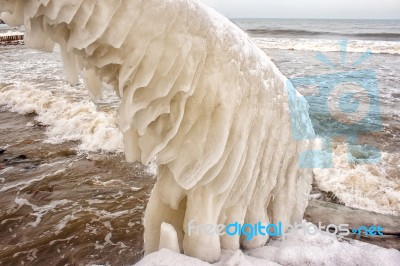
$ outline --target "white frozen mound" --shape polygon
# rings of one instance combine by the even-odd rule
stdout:
[[[188,222],[194,220],[197,224],[260,223],[282,223],[286,226],[302,219],[310,189],[311,170],[298,168],[298,156],[300,152],[311,148],[309,142],[297,142],[292,138],[285,78],[266,55],[239,29],[227,19],[196,1],[138,0],[0,0],[3,21],[12,25],[24,25],[26,30],[26,43],[33,47],[51,51],[56,43],[60,44],[69,83],[75,84],[81,68],[92,96],[101,96],[101,82],[111,84],[121,99],[119,114],[119,124],[124,136],[125,152],[128,160],[148,163],[157,154],[158,178],[145,212],[145,253],[156,252],[160,245],[160,227],[163,222],[172,225],[177,233],[180,249],[186,254],[211,262],[219,260],[223,249],[238,250],[241,245],[246,248],[256,248],[264,245],[269,238],[258,236],[248,242],[244,237],[214,236],[187,234]],[[290,108],[297,116],[299,130],[313,132],[305,100],[299,96]]]
[[[373,265],[397,266],[400,259],[400,252],[394,249],[386,249],[373,245],[357,241],[350,243],[343,241],[339,241],[333,236],[320,234],[312,235],[304,235],[303,231],[299,230],[297,234],[292,234],[284,240],[271,240],[267,246],[243,252],[239,250],[235,252],[231,251],[223,251],[222,260],[212,265],[237,266],[298,265],[304,265],[317,266],[321,265],[332,266],[340,265],[345,266],[360,265],[364,265],[368,266]],[[145,256],[136,266],[174,265],[177,266],[196,265],[201,266],[210,264],[171,251],[166,249],[163,249],[155,253]]]

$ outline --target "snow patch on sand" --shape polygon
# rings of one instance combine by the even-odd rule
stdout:
[[[350,242],[339,240],[334,236],[321,234],[311,235],[305,235],[303,231],[299,230],[297,234],[287,235],[285,240],[271,240],[266,246],[255,249],[242,252],[241,250],[235,251],[222,250],[222,260],[211,265],[229,265],[248,266],[252,265],[256,266],[275,265],[304,265],[317,266],[322,265],[331,266],[341,265],[345,266],[362,265],[374,265],[397,266],[400,259],[400,252],[394,249],[387,249],[354,240]],[[180,266],[187,265],[205,266],[210,264],[197,259],[188,257],[166,249],[163,249],[157,252],[147,255],[140,262],[135,265],[139,266],[172,265]]]

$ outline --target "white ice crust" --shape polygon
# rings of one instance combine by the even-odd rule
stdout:
[[[213,265],[218,266],[271,266],[286,265],[335,266],[339,265],[344,266],[362,265],[375,266],[383,265],[388,266],[397,266],[400,259],[400,251],[393,249],[388,249],[355,240],[349,242],[337,239],[336,236],[328,235],[319,233],[315,235],[306,235],[300,230],[296,234],[292,234],[284,240],[272,240],[265,246],[256,249],[245,251],[238,250],[236,251],[223,250],[221,260]],[[204,266],[211,265],[203,261],[173,252],[167,249],[162,249],[145,257],[135,266],[154,266],[165,265],[184,266],[188,265],[199,266]]]
[[[1,18],[8,24],[15,26],[24,25],[26,30],[26,45],[51,52],[57,42],[61,48],[67,79],[72,84],[78,83],[78,74],[82,73],[91,95],[101,97],[101,83],[111,84],[121,99],[119,114],[119,124],[123,134],[127,161],[139,161],[147,165],[157,154],[158,179],[150,198],[145,214],[145,253],[156,252],[160,246],[160,232],[162,223],[169,223],[176,230],[180,252],[210,262],[218,261],[221,256],[221,248],[236,251],[242,246],[247,249],[262,247],[269,239],[259,236],[248,241],[241,237],[196,235],[187,236],[187,223],[193,219],[198,224],[255,223],[259,222],[288,224],[301,221],[307,202],[311,180],[311,170],[298,168],[298,153],[311,148],[311,143],[295,141],[291,135],[290,115],[286,90],[286,79],[269,59],[251,40],[248,36],[227,19],[197,1],[183,0],[0,0]],[[304,99],[300,96],[290,109],[302,123],[295,124],[304,130],[312,130]],[[164,228],[168,239],[172,230]]]

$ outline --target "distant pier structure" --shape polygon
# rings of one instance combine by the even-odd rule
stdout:
[[[0,45],[13,45],[24,44],[24,31],[18,28],[14,28],[10,27],[7,25],[1,20],[0,21]]]
[[[5,45],[13,45],[24,44],[24,30],[19,28],[11,27],[5,24],[3,20],[0,19],[0,46]]]
[[[3,45],[13,45],[24,44],[24,34],[22,33],[18,33],[4,34],[0,33],[0,44]]]

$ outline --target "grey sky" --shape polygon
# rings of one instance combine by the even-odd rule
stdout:
[[[400,19],[400,0],[201,0],[230,18],[319,18],[347,18],[370,19]]]

